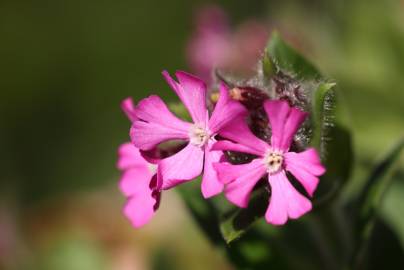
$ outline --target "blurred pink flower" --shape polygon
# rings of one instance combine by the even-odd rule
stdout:
[[[314,193],[319,181],[318,177],[324,173],[325,169],[321,164],[319,157],[315,149],[311,148],[299,153],[289,151],[294,135],[308,114],[292,107],[285,101],[273,100],[264,102],[264,106],[272,130],[271,143],[269,144],[253,135],[242,116],[238,118],[221,130],[220,135],[232,141],[225,140],[215,143],[212,150],[227,150],[252,154],[258,157],[248,164],[234,165],[226,162],[214,164],[220,181],[226,185],[224,192],[227,199],[239,207],[247,207],[250,194],[256,184],[264,175],[268,173],[268,180],[271,187],[271,199],[265,217],[268,223],[279,225],[285,224],[288,218],[296,219],[312,209],[311,202],[294,188],[287,178],[286,171],[290,172],[299,181],[310,196]]]
[[[217,162],[222,158],[223,154],[217,151],[212,152],[211,147],[215,141],[215,135],[228,123],[240,114],[246,113],[246,109],[239,103],[231,99],[226,86],[221,83],[220,96],[210,119],[206,104],[206,86],[204,82],[193,76],[181,71],[175,72],[179,83],[172,79],[168,73],[164,70],[163,75],[168,83],[181,100],[189,112],[193,122],[189,123],[178,118],[171,113],[159,96],[151,96],[140,101],[135,110],[135,114],[138,120],[134,121],[130,132],[132,140],[135,146],[144,151],[152,150],[160,143],[175,139],[186,141],[187,145],[177,153],[159,161],[158,166],[158,174],[162,182],[161,189],[168,189],[182,183],[193,179],[203,172],[201,192],[205,198],[213,196],[223,191],[223,184],[218,181],[216,173],[211,163]]]
[[[130,142],[122,144],[119,148],[118,153],[119,157],[117,166],[122,172],[121,178],[119,184],[120,189],[124,195],[129,197],[124,209],[125,216],[129,219],[134,227],[138,228],[148,223],[153,216],[159,205],[160,197],[161,196],[159,179],[156,173],[157,169],[157,165],[147,162],[142,156],[139,150]],[[132,101],[129,97],[122,102],[122,108],[132,122],[137,119],[134,113],[134,106]]]
[[[157,166],[146,161],[141,155],[138,149],[130,143],[120,145],[119,152],[118,168],[122,170],[122,174],[119,185],[121,192],[129,198],[124,209],[125,216],[129,219],[134,227],[140,227],[148,223],[153,216],[159,205],[160,195],[160,191],[157,178],[156,170]]]
[[[192,70],[205,81],[210,83],[212,79],[212,71],[216,68],[222,68],[244,73],[251,71],[255,66],[265,46],[268,37],[268,33],[264,25],[254,20],[250,20],[243,23],[239,26],[235,32],[232,32],[228,19],[224,11],[218,6],[211,5],[203,8],[198,11],[195,22],[196,28],[187,45],[187,59]]]

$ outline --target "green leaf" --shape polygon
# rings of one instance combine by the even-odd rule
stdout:
[[[365,183],[365,185],[360,194],[357,203],[358,208],[359,206],[361,219],[360,222],[360,230],[362,231],[365,226],[374,218],[376,210],[380,204],[384,194],[388,187],[390,183],[391,179],[390,175],[394,166],[399,160],[400,155],[402,150],[404,146],[404,138],[401,138],[397,144],[379,161],[372,171]]]
[[[271,265],[283,266],[283,261],[280,260],[280,254],[273,251],[271,247],[267,245],[267,241],[262,241],[265,236],[258,232],[251,231],[240,241],[228,245],[231,241],[226,242],[223,240],[222,233],[218,225],[218,216],[220,212],[225,211],[228,207],[224,206],[219,207],[215,203],[224,202],[218,198],[211,200],[204,200],[200,192],[200,181],[192,181],[178,187],[179,192],[194,219],[205,234],[218,249],[225,252],[234,265],[236,269],[264,269]],[[242,221],[250,220],[250,213],[243,211],[238,215],[234,212],[227,214],[232,216],[236,222],[232,223],[236,228],[244,222]],[[253,200],[251,207],[255,205]],[[263,205],[267,206],[267,201]],[[262,216],[260,213],[257,217]],[[229,215],[228,220],[231,219]]]
[[[334,89],[335,83],[320,83],[313,93],[312,100],[312,122],[313,132],[311,140],[311,144],[322,152],[323,141],[326,135],[327,131],[333,120],[333,116],[334,98]]]
[[[398,142],[376,165],[365,182],[365,184],[354,204],[354,211],[360,215],[356,223],[355,229],[357,237],[356,247],[352,261],[352,266],[361,265],[366,255],[368,244],[371,234],[372,234],[377,211],[382,203],[383,196],[390,185],[392,177],[391,176],[393,169],[400,159],[400,155],[404,146],[404,136]]]
[[[229,244],[235,240],[241,237],[252,224],[258,219],[262,217],[265,213],[266,209],[268,205],[269,197],[267,191],[263,189],[259,189],[252,194],[248,207],[244,209],[240,208],[235,208],[223,216],[221,221],[220,228],[221,233],[227,244]]]
[[[272,61],[278,68],[285,72],[289,73],[295,77],[299,79],[320,79],[322,76],[315,66],[308,61],[302,56],[298,52],[283,41],[278,32],[273,32],[272,36],[268,44],[266,49],[269,56]]]
[[[267,50],[265,50],[264,55],[262,61],[262,69],[264,77],[264,78],[269,79],[275,74],[276,74],[276,67],[273,62],[271,58],[270,58]]]
[[[320,177],[320,182],[316,192],[315,203],[319,204],[326,201],[330,201],[330,197],[335,197],[341,189],[344,183],[346,183],[349,179],[353,163],[353,155],[351,134],[347,129],[337,123],[329,132],[327,136],[329,140],[326,144],[321,153],[323,154],[323,162],[327,170],[325,174]]]
[[[347,128],[340,124],[336,118],[334,109],[336,105],[335,90],[335,83],[329,82],[321,82],[313,92],[312,97],[312,115],[311,120],[312,132],[311,145],[319,150],[321,158],[327,170],[325,174],[321,177],[319,186],[316,192],[315,203],[318,204],[324,201],[329,201],[331,197],[336,195],[343,185],[349,178],[352,167],[353,159],[352,142],[351,135]]]
[[[202,196],[200,189],[200,181],[194,181],[178,186],[177,189],[194,219],[205,234],[215,245],[222,245],[224,242],[218,225],[219,221],[218,217],[218,213],[213,203],[209,200],[205,200]]]
[[[404,172],[403,168],[397,172],[392,183],[386,192],[383,201],[380,211],[380,213],[386,222],[396,233],[400,237],[401,245],[404,250],[404,216],[402,211],[402,207],[397,207],[398,205],[402,205],[404,197]]]

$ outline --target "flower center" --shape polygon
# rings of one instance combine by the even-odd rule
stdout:
[[[283,159],[283,153],[278,151],[268,151],[264,158],[264,164],[265,164],[267,168],[267,172],[270,174],[272,174],[276,173],[282,169],[284,157]]]
[[[205,145],[208,141],[210,138],[210,134],[208,130],[202,126],[197,124],[196,124],[192,126],[189,131],[190,142],[194,145],[201,147]]]

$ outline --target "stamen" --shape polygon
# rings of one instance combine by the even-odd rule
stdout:
[[[281,170],[283,166],[283,153],[279,151],[277,151],[271,150],[270,152],[269,150],[265,156],[263,161],[267,168],[267,171],[269,174],[273,174]]]
[[[201,147],[205,145],[208,141],[210,139],[210,135],[208,130],[206,130],[203,126],[195,124],[190,128],[189,133],[190,142],[194,145]]]

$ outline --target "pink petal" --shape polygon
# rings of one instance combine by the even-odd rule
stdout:
[[[217,172],[219,178],[222,183],[227,183],[224,190],[225,196],[229,201],[238,206],[243,208],[247,207],[249,199],[250,194],[252,190],[261,177],[266,173],[266,170],[262,160],[260,159],[254,159],[251,163],[239,165],[232,165],[229,163],[215,163],[214,167]]]
[[[163,75],[167,82],[176,93],[183,103],[188,110],[194,122],[198,124],[206,124],[208,113],[206,106],[206,84],[199,79],[189,74],[182,71],[177,71],[176,76],[180,83],[178,83],[172,79],[167,71],[163,71]]]
[[[264,108],[268,116],[270,124],[272,130],[271,145],[275,148],[281,150],[288,150],[291,144],[293,137],[301,124],[305,119],[308,114],[295,108],[291,108],[286,101],[276,100],[268,100],[264,102]]]
[[[127,203],[124,208],[124,212],[125,216],[129,219],[134,227],[137,228],[141,227],[147,223],[151,220],[155,213],[155,209],[156,199],[152,196],[151,192],[149,193],[141,194],[136,196],[130,197]]]
[[[161,202],[160,201],[160,197],[162,188],[162,181],[161,176],[158,171],[153,175],[153,176],[150,182],[149,186],[152,191],[153,191],[152,195],[157,199],[157,203]]]
[[[209,121],[209,128],[211,132],[215,134],[215,133],[219,132],[221,128],[227,125],[230,121],[239,116],[246,116],[248,112],[240,103],[235,101],[231,99],[229,95],[229,91],[227,87],[224,83],[220,83],[220,96]]]
[[[316,149],[314,148],[308,148],[308,149],[304,151],[299,153],[293,152],[289,152],[284,154],[286,165],[288,165],[288,163],[293,163],[293,165],[300,167],[304,169],[314,175],[319,176],[325,173],[326,169],[325,168],[322,164]]]
[[[218,194],[223,191],[224,184],[219,181],[216,171],[213,166],[213,163],[219,162],[224,156],[221,151],[212,151],[212,146],[214,141],[210,140],[207,147],[205,150],[205,154],[204,169],[201,188],[204,198],[208,198]]]
[[[307,171],[292,164],[289,164],[286,168],[289,172],[293,174],[296,178],[302,185],[310,196],[311,197],[312,197],[317,187],[319,182],[319,178],[307,172]]]
[[[278,100],[272,100],[270,101],[268,100],[264,102],[264,108],[268,116],[270,124],[272,130],[271,145],[274,147],[280,147],[282,143],[283,130],[289,113],[289,106],[287,102]]]
[[[164,141],[175,139],[188,139],[188,132],[191,125],[190,124],[179,119],[170,112],[162,100],[157,96],[150,96],[139,103],[135,111],[136,115],[139,119],[133,123],[130,133],[132,141],[135,146],[143,150],[150,150],[160,143]]]
[[[117,166],[120,170],[124,170],[133,167],[147,167],[148,163],[145,160],[141,155],[139,151],[133,144],[128,142],[121,145],[118,150],[118,161]]]
[[[319,156],[314,148],[309,149],[300,153],[289,152],[284,155],[285,157],[286,170],[290,171],[303,186],[306,190],[311,197],[317,187],[319,180],[317,176],[324,174],[325,170],[324,166],[320,162]]]
[[[217,151],[217,150],[226,151],[233,151],[237,152],[253,154],[253,155],[257,155],[257,151],[255,149],[251,149],[250,147],[235,143],[225,140],[224,140],[216,142],[212,147],[212,150]]]
[[[121,102],[121,107],[124,112],[131,122],[132,122],[138,119],[137,118],[135,114],[135,109],[132,98],[127,98]]]
[[[131,168],[123,172],[119,183],[119,187],[122,192],[125,196],[129,196],[140,195],[151,192],[150,185],[151,180],[154,174],[154,173],[149,170],[148,167],[134,167],[136,168]]]
[[[187,140],[189,135],[182,130],[178,130],[153,123],[149,123],[141,121],[135,121],[132,126],[130,130],[130,136],[132,141],[135,146],[143,150],[151,150],[161,143],[167,141],[171,140],[180,139]]]
[[[201,174],[203,168],[204,158],[204,152],[201,148],[191,144],[188,144],[186,147],[174,155],[167,158],[161,160],[159,164],[159,173],[162,179],[162,189],[168,189],[173,187],[183,182],[188,181],[193,179]]]
[[[304,214],[311,210],[312,206],[310,201],[302,195],[293,187],[289,181],[286,176],[285,171],[280,172],[275,174],[269,175],[268,179],[271,186],[271,196],[269,206],[266,212],[265,218],[267,222],[276,225],[282,225],[286,223],[288,219],[288,217],[292,219],[296,219],[300,217]]]
[[[254,135],[249,128],[247,124],[244,116],[239,116],[232,121],[222,129],[219,133],[222,137],[229,139],[240,144],[244,146],[242,147],[248,148],[248,153],[254,154],[260,156],[264,156],[266,152],[270,147],[267,143],[261,140]]]
[[[158,164],[161,158],[158,148],[154,148],[151,150],[146,150],[148,151],[141,150],[139,151],[142,157],[150,164]]]
[[[297,131],[306,118],[308,114],[308,113],[302,111],[296,108],[291,108],[288,118],[287,122],[285,124],[283,132],[282,149],[289,149],[290,146],[292,142],[294,136]]]
[[[166,105],[162,99],[159,96],[153,95],[141,100],[136,107],[135,112],[136,116],[141,120],[147,122],[155,123],[160,125],[174,128],[182,130],[187,130],[190,124],[178,118],[172,113],[171,113]]]

